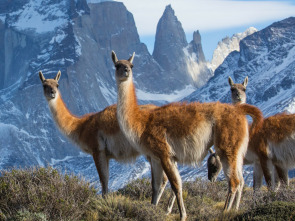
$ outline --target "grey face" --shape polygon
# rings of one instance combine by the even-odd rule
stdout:
[[[228,80],[231,88],[231,92],[232,102],[233,104],[242,103],[246,103],[246,89],[248,82],[248,77],[246,77],[243,83],[239,84],[235,84],[231,78],[230,76]]]
[[[233,104],[240,103],[246,103],[246,88],[240,84],[235,84],[235,85],[231,87],[231,92],[232,102]]]
[[[45,79],[45,78],[41,71],[39,72],[39,76],[43,86],[43,91],[45,96],[47,100],[50,100],[55,98],[58,91],[59,84],[58,83],[58,82],[60,78],[61,73],[59,71],[58,73],[54,79]]]
[[[115,66],[116,70],[116,79],[120,81],[124,81],[128,79],[129,76],[131,76],[132,72],[133,65],[129,62],[125,60],[121,60],[121,61],[116,62]]]
[[[123,81],[127,80],[131,75],[132,77],[132,72],[133,64],[132,64],[135,54],[134,52],[131,57],[127,60],[118,60],[118,59],[114,51],[112,51],[112,60],[116,69],[116,77],[117,81]]]
[[[222,165],[220,159],[217,155],[218,154],[214,153],[210,155],[207,161],[208,174],[208,178],[211,182],[215,182],[217,179],[218,175],[220,172],[222,168]]]

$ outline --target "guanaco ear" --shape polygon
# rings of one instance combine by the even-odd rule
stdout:
[[[241,84],[245,87],[245,89],[248,83],[248,76],[245,77],[247,78],[245,78],[243,83]]]
[[[230,76],[229,75],[228,81],[230,86],[233,86],[234,83]]]
[[[61,74],[61,72],[59,70],[55,78],[53,79],[56,80],[58,82],[60,78]]]
[[[132,65],[134,59],[135,53],[134,51],[132,55],[128,60]]]
[[[45,81],[45,78],[43,74],[42,75],[42,71],[39,71],[39,77],[42,83]]]
[[[214,152],[212,148],[210,148],[209,151],[210,154],[213,154]]]
[[[112,51],[112,60],[114,64],[115,66],[118,61],[118,59],[114,51]]]

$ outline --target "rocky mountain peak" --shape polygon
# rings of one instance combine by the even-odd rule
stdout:
[[[176,48],[181,48],[186,47],[188,43],[187,42],[185,34],[181,24],[177,18],[171,6],[171,5],[166,6],[166,7],[164,12],[158,23],[157,28],[155,40],[155,44],[153,54],[153,56],[159,63],[163,68],[168,68],[169,64],[167,60],[163,58],[163,50],[168,50],[172,51]]]
[[[295,80],[294,73],[295,63],[294,59],[295,55],[295,39],[294,35],[295,29],[295,18],[293,17],[275,23],[240,40],[240,49],[230,53],[222,63],[215,71],[214,75],[206,85],[187,98],[187,100],[193,101],[202,97],[202,102],[209,101],[213,101],[230,102],[230,92],[228,84],[228,77],[231,76],[234,82],[241,83],[247,75],[249,78],[249,83],[247,87],[247,102],[259,106],[266,116],[284,111],[287,108],[294,102],[295,92]],[[252,29],[247,33],[251,33],[256,29]],[[205,94],[208,96],[200,96]]]
[[[193,35],[193,42],[196,44],[201,44],[201,36],[199,32],[199,30],[198,30],[194,32]]]
[[[245,32],[235,34],[231,37],[225,36],[227,37],[223,38],[220,42],[219,41],[217,47],[214,51],[210,67],[211,67],[212,71],[214,72],[216,69],[232,51],[240,51],[240,46],[239,44],[241,40],[250,35],[258,31],[257,30],[257,29],[253,27],[251,27],[244,31]]]
[[[177,18],[170,4],[168,5],[158,23],[154,48],[153,57],[159,64],[165,72],[169,74],[169,78],[173,80],[172,85],[175,85],[175,89],[180,89],[187,85],[191,85],[197,88],[205,83],[211,74],[207,67],[206,60],[202,49],[200,32],[198,30],[194,33],[192,42],[188,45],[185,33],[180,22]]]

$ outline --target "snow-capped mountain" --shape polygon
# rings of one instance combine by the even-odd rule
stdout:
[[[208,83],[184,99],[187,101],[198,101],[203,102],[218,101],[231,103],[230,89],[228,82],[229,75],[235,82],[242,83],[245,77],[249,76],[249,82],[247,88],[247,103],[258,106],[263,112],[265,116],[269,116],[279,112],[288,111],[294,114],[295,93],[295,17],[290,18],[277,22],[260,31],[256,32],[240,41],[240,51],[234,51],[229,54],[221,65],[216,70],[213,77],[208,82]],[[247,167],[243,174],[246,179],[246,183],[250,184],[252,181],[252,172],[251,168]],[[294,177],[294,170],[289,173]]]
[[[216,70],[213,76],[205,86],[197,90],[185,99],[189,101],[199,101],[203,102],[212,101],[230,102],[230,92],[228,82],[229,75],[236,82],[242,82],[247,75],[250,79],[247,87],[247,102],[258,106],[266,116],[286,110],[293,100],[295,89],[295,75],[293,74],[295,65],[295,25],[295,18],[292,17],[273,24],[260,31],[256,32],[240,41],[240,51],[234,51],[229,54],[221,65]]]
[[[0,4],[0,149],[0,169],[36,165],[44,166],[49,164],[60,168],[64,171],[80,173],[93,182],[98,183],[98,176],[91,156],[85,154],[67,140],[57,129],[53,121],[44,95],[37,71],[42,70],[46,78],[52,78],[61,69],[60,89],[63,99],[73,114],[80,115],[101,110],[105,107],[116,102],[116,86],[114,76],[114,69],[110,54],[113,49],[120,59],[127,59],[135,50],[134,75],[139,103],[150,103],[161,104],[181,99],[194,91],[186,100],[194,100],[207,101],[214,100],[229,101],[229,92],[227,83],[228,73],[237,81],[242,81],[246,70],[249,77],[248,102],[263,106],[266,113],[271,113],[272,108],[278,106],[280,110],[286,108],[291,112],[294,108],[293,101],[287,93],[293,93],[294,48],[293,18],[278,23],[243,39],[240,44],[240,51],[232,52],[215,72],[213,78],[203,53],[200,33],[195,31],[192,42],[187,43],[181,24],[177,19],[171,6],[167,6],[158,25],[156,42],[153,56],[149,54],[146,46],[140,41],[132,14],[126,8],[123,3],[110,1],[87,0],[43,0],[42,4],[37,0],[3,0]],[[149,165],[142,156],[134,164],[126,165],[111,161],[110,170],[110,189],[118,189],[132,179],[149,175]],[[193,180],[197,176],[206,177],[207,172],[204,161],[200,168],[179,167],[183,180]],[[268,79],[266,84],[262,79]],[[196,91],[196,87],[202,87]]]
[[[87,4],[86,0],[65,0],[61,1],[49,0],[40,1],[36,0],[13,1],[5,0],[0,3],[0,149],[0,168],[19,167],[37,165],[44,166],[49,164],[76,173],[81,173],[92,181],[99,181],[92,157],[82,153],[61,134],[54,124],[48,107],[38,75],[38,71],[42,70],[46,78],[53,78],[61,69],[60,90],[65,103],[71,112],[77,115],[99,111],[105,107],[116,102],[117,97],[113,63],[111,59],[111,50],[115,51],[120,59],[127,59],[133,52],[137,53],[134,60],[134,76],[140,103],[148,103],[161,104],[185,97],[196,89],[194,84],[183,83],[179,82],[173,86],[170,82],[176,82],[173,76],[178,76],[173,72],[167,72],[149,53],[146,46],[140,41],[132,14],[127,10],[123,3],[106,1],[99,3],[92,1]],[[111,188],[116,190],[131,179],[149,175],[149,166],[143,158],[139,158],[135,163],[125,166],[112,160],[110,184]],[[169,73],[169,81],[166,80]]]
[[[233,51],[240,51],[239,43],[241,40],[249,35],[254,34],[252,33],[257,32],[257,29],[253,27],[251,27],[244,31],[245,32],[235,34],[231,37],[227,37],[223,38],[220,42],[219,41],[216,49],[215,49],[212,57],[211,64],[210,66],[213,72],[214,72],[219,65],[223,63],[224,59]]]

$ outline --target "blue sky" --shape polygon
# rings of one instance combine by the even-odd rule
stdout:
[[[207,60],[211,60],[213,52],[217,45],[218,41],[227,36],[231,36],[236,33],[245,31],[249,27],[254,27],[260,30],[275,22],[291,16],[295,16],[295,0],[285,0],[281,1],[277,0],[228,0],[121,0],[134,17],[141,41],[147,45],[150,52],[152,53],[154,45],[154,41],[157,24],[167,5],[171,4],[179,21],[181,22],[187,37],[189,43],[192,39],[193,31],[199,30],[202,38],[203,49]]]

